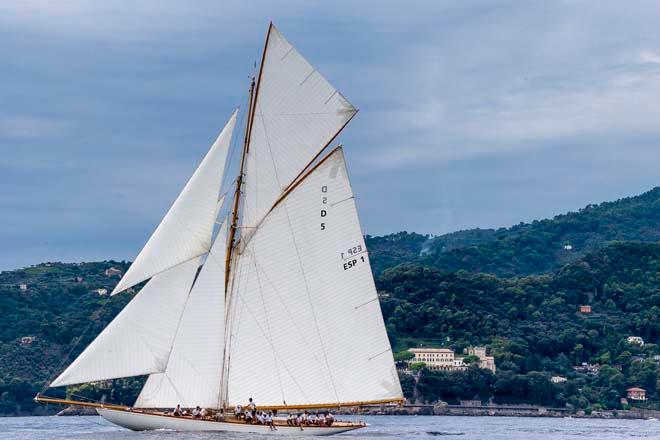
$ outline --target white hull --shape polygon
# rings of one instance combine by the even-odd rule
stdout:
[[[197,420],[154,414],[134,412],[101,408],[97,408],[98,414],[112,423],[136,431],[164,429],[179,431],[216,431],[250,433],[278,435],[326,436],[362,428],[367,425],[334,426],[330,427],[306,427],[302,428],[293,426],[277,426],[277,430],[271,430],[269,426],[246,424]]]

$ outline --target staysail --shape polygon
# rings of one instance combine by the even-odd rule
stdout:
[[[236,121],[237,110],[232,115],[213,145],[174,203],[131,266],[112,292],[113,295],[145,280],[167,269],[208,252],[211,246],[213,229],[216,219],[218,200],[227,155]]]
[[[356,113],[356,109],[297,51],[272,24],[269,29],[257,90],[246,161],[245,192],[242,225],[253,226],[261,219],[286,187],[290,185],[311,160],[331,141]]]
[[[224,222],[201,270],[186,304],[165,370],[161,373],[150,375],[134,406],[148,408],[157,408],[174,407],[178,404],[188,407],[199,405],[208,408],[218,408],[220,400],[221,374],[224,355],[225,309],[224,296],[225,275],[226,225]]]
[[[264,219],[249,240],[240,245],[237,265],[233,272],[230,327],[231,334],[228,385],[229,403],[242,402],[250,395],[261,405],[282,405],[332,403],[401,399],[402,394],[383,320],[342,151],[337,148],[296,186]]]
[[[161,372],[165,370],[176,332],[193,280],[198,268],[198,257],[172,268],[153,277],[145,286],[99,335],[50,386],[60,386]]]

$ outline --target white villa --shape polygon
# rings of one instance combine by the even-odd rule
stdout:
[[[424,363],[427,368],[432,371],[450,371],[465,370],[468,365],[463,362],[464,356],[456,356],[453,350],[446,348],[412,348],[408,350],[416,356],[408,362],[411,363]],[[495,372],[496,368],[493,356],[487,356],[485,347],[472,347],[465,350],[465,355],[473,355],[479,357],[479,367]]]

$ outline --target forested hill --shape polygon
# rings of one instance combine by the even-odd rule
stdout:
[[[383,313],[395,352],[421,344],[450,347],[459,352],[468,345],[485,345],[495,357],[498,373],[471,368],[464,373],[426,372],[419,380],[415,391],[419,399],[428,402],[478,398],[500,402],[530,403],[581,408],[619,408],[627,386],[640,386],[648,390],[649,406],[660,406],[660,357],[660,187],[639,196],[587,207],[581,211],[506,229],[463,231],[434,238],[412,233],[367,238]],[[132,297],[131,292],[115,296],[99,295],[98,288],[110,291],[119,278],[105,273],[108,268],[127,270],[127,262],[106,261],[80,264],[45,263],[19,270],[0,272],[0,414],[32,414],[46,409],[33,403],[32,397],[94,338]],[[101,391],[117,403],[131,404],[137,388],[116,380],[110,390]],[[599,375],[576,372],[574,368],[584,362],[599,367]],[[647,343],[642,347],[626,343],[627,336],[642,336]],[[411,377],[403,375],[402,380],[406,396],[412,396]],[[567,378],[567,382],[555,386],[548,379],[555,374]],[[592,314],[579,314],[579,305],[592,305]],[[78,389],[74,392],[90,394],[99,390]],[[22,337],[33,337],[32,343],[22,343]]]
[[[397,264],[414,262],[444,270],[454,271],[462,269],[472,272],[485,272],[507,277],[540,273],[550,273],[573,261],[600,249],[615,241],[630,241],[653,242],[660,241],[660,186],[641,195],[589,206],[575,212],[559,215],[551,219],[541,220],[500,229],[476,229],[456,232],[431,238],[419,234],[403,232],[382,237],[367,237],[367,243],[376,274]]]

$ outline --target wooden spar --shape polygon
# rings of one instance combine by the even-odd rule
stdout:
[[[259,406],[258,410],[267,410],[306,409],[317,409],[332,408],[349,407],[373,405],[389,404],[393,403],[400,404],[404,403],[404,398],[398,398],[394,399],[386,399],[367,401],[361,401],[334,403],[302,404],[287,405]],[[127,406],[99,403],[78,401],[74,400],[54,398],[37,395],[34,400],[40,403],[49,403],[87,407],[115,409],[120,410],[127,410],[131,408]],[[227,406],[228,409],[233,409],[235,406]]]
[[[227,295],[227,291],[233,248],[233,244],[237,228],[239,204],[240,200],[240,193],[242,185],[246,152],[249,139],[249,134],[251,123],[249,116],[246,124],[246,128],[239,172],[237,179],[233,202],[232,219],[230,226],[227,244],[227,249],[225,267],[225,296]],[[250,87],[248,106],[248,114],[250,114],[252,108],[255,85],[254,79],[252,79]]]
[[[263,218],[266,218],[270,212],[271,212],[298,186],[314,171],[319,167],[331,156],[338,150],[343,149],[341,144],[334,148],[324,157],[305,173],[298,176],[294,182],[286,189],[274,203]]]
[[[225,296],[227,291],[235,238],[238,227],[238,212],[240,204],[240,198],[243,181],[244,168],[246,155],[249,151],[254,115],[256,110],[257,100],[263,72],[263,68],[270,36],[273,25],[272,20],[268,28],[255,89],[255,81],[253,77],[251,84],[248,107],[248,114],[239,173],[237,180],[233,203],[232,221],[230,227],[227,248],[225,271]]]
[[[129,408],[128,406],[115,405],[111,404],[78,401],[65,399],[54,398],[38,395],[33,400],[39,403],[53,403],[58,404],[80,406],[84,407],[105,408],[112,409],[125,410]]]
[[[308,404],[280,405],[265,406],[259,405],[256,409],[263,410],[270,410],[303,409],[318,409],[333,408],[350,407],[374,405],[389,404],[395,403],[396,404],[403,404],[405,399],[403,397],[399,398],[395,398],[367,401],[341,402],[328,403]]]
[[[348,124],[355,116],[359,110],[355,108],[355,112],[351,116],[337,131],[318,152],[301,170],[298,174],[284,190],[285,193],[289,191],[290,188],[295,185],[298,180],[305,172],[321,155],[326,149]]]

